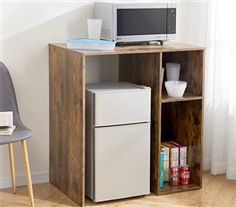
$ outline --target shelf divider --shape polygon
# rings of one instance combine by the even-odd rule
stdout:
[[[161,102],[164,103],[176,102],[183,101],[189,101],[198,100],[202,100],[203,97],[202,96],[198,96],[194,95],[191,93],[185,93],[183,97],[172,97],[168,96],[166,92],[163,91],[162,94],[162,98]]]
[[[201,186],[196,184],[183,185],[175,186],[171,186],[169,183],[165,182],[164,187],[160,189],[160,195],[166,195],[172,193],[182,192],[187,191],[199,189],[201,188]]]

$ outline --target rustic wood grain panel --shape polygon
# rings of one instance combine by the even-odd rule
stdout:
[[[94,50],[72,50],[74,51],[80,54],[82,54],[86,56],[93,56],[112,55],[132,54],[147,53],[154,53],[169,52],[188,51],[203,50],[203,47],[181,43],[173,42],[166,42],[163,46],[157,45],[146,45],[126,46],[117,46],[114,50],[108,51]],[[66,44],[64,43],[54,43],[53,45],[69,50],[73,49],[67,49]]]
[[[204,120],[205,120],[204,118],[205,114],[204,116],[205,100],[205,92],[204,94],[205,90],[205,49],[203,49],[201,54],[202,58],[201,57],[203,67],[202,68],[202,97],[203,97],[201,102],[202,106],[201,117],[201,130],[202,128],[201,133],[201,160],[200,179],[200,186],[202,187],[203,170],[203,143],[204,127]]]
[[[192,183],[188,185],[184,185],[172,186],[167,182],[165,182],[164,185],[164,187],[160,189],[160,193],[158,194],[163,195],[175,193],[183,192],[187,191],[196,190],[201,188],[201,186],[197,184],[192,184]]]
[[[180,80],[187,81],[187,87],[186,92],[188,92],[196,96],[202,96],[203,90],[203,56],[203,50],[198,50],[200,51],[194,51],[174,52],[169,52],[163,53],[163,67],[165,67],[167,61],[168,62],[178,62],[181,64],[180,79]]]
[[[84,153],[85,147],[85,73],[85,63],[84,56],[80,55],[74,51],[51,45],[49,45],[49,67],[50,89],[50,182],[74,201],[81,206],[84,205],[84,173],[85,157]]]
[[[201,187],[202,165],[202,117],[203,115],[202,100],[197,100],[195,101],[182,102],[170,103],[166,103],[162,105],[162,141],[174,140],[180,143],[188,146],[188,163],[191,169],[191,183]]]
[[[134,83],[139,84],[145,85],[151,87],[152,91],[152,98],[151,107],[152,111],[151,120],[151,132],[152,136],[151,137],[151,191],[158,195],[159,177],[159,158],[160,136],[160,127],[161,125],[160,120],[161,104],[160,102],[161,98],[160,75],[161,67],[160,69],[161,63],[161,53],[152,53],[150,54],[143,54],[121,55],[119,57],[119,79],[122,81],[129,81]]]
[[[195,96],[191,93],[185,92],[184,96],[182,97],[171,97],[167,95],[166,91],[162,91],[162,101],[161,101],[162,103],[175,102],[184,101],[199,100],[203,99],[203,97],[201,96]]]

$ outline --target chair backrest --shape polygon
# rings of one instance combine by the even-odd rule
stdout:
[[[0,63],[0,111],[13,111],[13,119],[14,125],[19,126],[17,127],[24,126],[20,118],[17,104],[16,97],[15,93],[14,88],[10,74],[6,66],[1,62]]]

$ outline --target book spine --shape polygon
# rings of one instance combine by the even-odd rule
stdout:
[[[170,152],[170,167],[178,167],[179,165],[179,148],[177,147],[171,147]]]
[[[164,153],[162,150],[160,153],[160,173],[159,184],[160,188],[163,188],[164,186]]]
[[[164,181],[169,181],[169,147],[162,146],[161,148],[164,153],[163,165],[164,169]]]
[[[180,165],[181,166],[183,166],[187,165],[187,146],[183,146],[179,148],[180,151],[179,156],[180,158],[179,157]]]
[[[184,166],[187,165],[187,146],[183,145],[173,141],[171,141],[169,142],[179,148],[179,164],[180,166]]]

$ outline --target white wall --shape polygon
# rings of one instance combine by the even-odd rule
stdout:
[[[178,12],[177,31],[178,35],[177,36],[178,41],[183,42],[201,45],[206,47],[207,43],[208,19],[208,11],[209,1],[207,0],[201,0],[187,1],[183,0],[178,3]],[[210,144],[210,140],[209,140],[204,137],[203,138],[203,169],[205,170],[209,170],[210,168],[210,150],[208,149]]]
[[[30,0],[22,2],[20,0],[12,2],[4,1],[1,5],[0,13],[2,33],[1,49],[0,58],[8,67],[11,73],[15,87],[21,116],[26,126],[33,130],[33,136],[28,145],[33,182],[46,182],[48,179],[49,155],[49,103],[48,51],[47,44],[54,42],[65,42],[66,38],[77,37],[85,37],[87,34],[86,23],[86,19],[92,17],[93,9],[92,1],[76,2],[68,3],[56,1],[39,2]],[[205,19],[207,15],[206,3],[188,3],[179,3],[177,27],[177,39],[183,42],[196,43],[204,44],[206,27]],[[95,82],[99,80],[116,80],[118,75],[117,64],[117,58],[104,57],[100,60],[92,57],[88,63],[87,82]],[[11,186],[7,146],[0,146],[0,187]],[[24,184],[24,171],[20,147],[20,144],[15,144],[16,169],[18,184]],[[102,73],[106,75],[101,76]]]
[[[93,5],[88,0],[87,3],[58,3],[60,2],[52,3],[39,3],[30,1],[24,3],[20,2],[10,3],[4,2],[2,6],[2,20],[1,25],[3,29],[1,47],[2,48],[1,59],[8,67],[12,76],[16,92],[20,112],[25,125],[32,129],[33,133],[33,137],[29,141],[28,147],[31,164],[32,175],[34,182],[44,182],[48,180],[49,157],[49,100],[48,51],[47,43],[58,42],[65,42],[66,38],[77,37],[83,37],[87,36],[86,18],[92,18],[93,12]],[[87,82],[95,82],[101,80],[105,81],[110,80],[116,80],[117,74],[117,64],[113,63],[117,58],[110,59],[104,56],[102,59],[92,58],[88,63],[88,72]],[[0,186],[10,186],[10,176],[8,156],[8,150],[5,145],[0,148],[1,153],[0,166]],[[18,177],[18,184],[24,184],[24,168],[22,160],[20,145],[15,143],[16,167],[16,173]],[[96,72],[94,69],[96,65]]]
[[[177,6],[178,7],[177,12],[177,41],[205,46],[206,45],[207,35],[207,30],[208,8],[208,0],[179,0]]]

